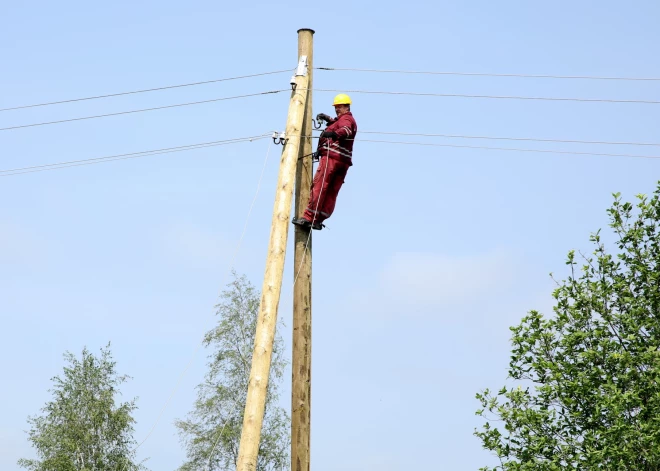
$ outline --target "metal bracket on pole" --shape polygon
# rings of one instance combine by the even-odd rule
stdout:
[[[285,131],[279,133],[275,130],[272,135],[273,143],[277,145],[284,145],[288,139],[287,140]]]
[[[297,70],[295,75],[298,76],[306,76],[308,71],[307,55],[304,55],[300,57],[300,58]]]
[[[296,87],[296,82],[295,78],[298,76],[307,76],[308,70],[307,55],[301,56],[295,73],[290,80],[290,85],[294,91]]]

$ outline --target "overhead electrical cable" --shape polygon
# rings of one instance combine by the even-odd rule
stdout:
[[[37,107],[40,107],[68,103],[106,98],[134,94],[165,90],[170,89],[195,86],[242,79],[289,72],[291,70],[281,70],[277,71],[254,74],[226,78],[203,81],[145,89],[123,92],[71,99],[34,104],[17,106],[0,109],[0,112]]]
[[[0,177],[80,166],[149,156],[197,149],[260,140],[268,137],[272,137],[270,133],[253,136],[194,144],[189,145],[165,148],[94,158],[60,162],[56,163],[10,169],[0,170]],[[660,159],[660,156],[619,153],[604,153],[567,150],[537,149],[481,146],[437,143],[364,139],[360,138],[355,141],[362,142],[439,147],[505,151],[573,155],[654,159]],[[394,133],[363,131],[372,134],[389,134],[418,135],[411,133]],[[424,134],[424,136],[439,136],[444,137],[447,135],[436,135]],[[586,143],[599,141],[574,141],[577,142]],[[571,141],[556,140],[556,142],[575,142]],[[619,144],[631,144],[629,143],[615,143]],[[316,138],[319,136],[307,136]]]
[[[415,96],[436,97],[469,98],[497,99],[516,100],[531,100],[552,101],[575,102],[623,103],[650,104],[660,104],[660,101],[656,100],[613,99],[590,98],[568,97],[521,96],[513,95],[483,95],[461,94],[430,93],[418,92],[361,90],[322,89],[315,88],[314,91],[325,92],[356,93],[390,95]]]
[[[579,155],[595,156],[618,157],[652,159],[660,159],[660,155],[656,156],[641,155],[635,154],[602,153],[574,151],[555,150],[543,149],[514,148],[479,146],[451,144],[431,143],[381,140],[361,139],[356,139],[356,142],[366,142],[411,145],[439,147],[474,149],[507,151],[541,153],[556,154]]]
[[[653,146],[660,147],[660,143],[637,142],[623,141],[598,141],[582,140],[560,139],[533,138],[519,137],[480,136],[470,135],[442,134],[409,133],[401,132],[373,131],[360,131],[361,134],[397,135],[406,136],[433,137],[468,139],[499,140],[516,141],[525,141],[551,143],[572,143],[587,144],[610,145],[648,146]]]
[[[384,69],[348,68],[326,67],[315,67],[314,70],[331,71],[345,71],[398,74],[433,75],[466,76],[500,77],[523,78],[562,79],[600,80],[615,81],[660,81],[660,77],[608,76],[586,75],[529,74],[515,73],[490,73],[447,71],[427,71]],[[290,68],[281,70],[230,77],[158,87],[84,97],[62,100],[0,108],[0,112],[70,103],[84,101],[136,94],[217,83],[291,72]]]
[[[360,72],[383,73],[413,74],[428,75],[472,76],[497,77],[528,78],[561,79],[605,80],[614,81],[660,81],[659,77],[642,77],[608,76],[570,75],[536,74],[504,73],[484,73],[466,72],[444,71],[424,71],[402,70],[367,69],[361,68],[345,68],[323,67],[315,67],[316,70],[333,71],[349,71]]]
[[[4,131],[30,127],[41,126],[63,123],[77,121],[93,119],[144,112],[195,105],[214,102],[231,100],[256,96],[280,93],[289,90],[284,89],[282,90],[277,90],[241,95],[185,103],[149,108],[134,110],[98,115],[75,118],[46,122],[37,123],[0,128],[0,131]]]
[[[76,160],[18,168],[4,170],[0,170],[0,177],[58,169],[86,165],[102,163],[119,160],[123,160],[162,154],[171,153],[210,147],[260,140],[270,136],[270,134],[263,134],[261,135],[223,140],[173,147],[150,150],[95,158]]]

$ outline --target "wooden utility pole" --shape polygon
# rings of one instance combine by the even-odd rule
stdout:
[[[312,243],[311,230],[296,226],[295,231],[293,319],[291,429],[291,471],[310,471],[311,367],[311,326],[312,316],[311,307],[312,287],[311,283],[312,269]],[[310,92],[307,98],[305,114],[302,130],[305,137],[301,144],[296,175],[295,202],[295,215],[301,217],[308,203],[312,180],[312,155],[313,150],[312,135],[312,111],[313,30],[302,29],[298,31],[298,55],[307,57],[308,71],[308,86]]]
[[[285,132],[286,141],[282,154],[275,198],[268,251],[259,312],[257,322],[253,355],[237,464],[237,471],[256,471],[257,460],[265,407],[267,389],[282,281],[293,193],[295,176],[307,97],[309,69],[305,57],[300,57],[296,73],[292,80],[294,89],[291,95]]]

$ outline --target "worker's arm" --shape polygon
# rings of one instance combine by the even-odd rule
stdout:
[[[351,120],[348,115],[341,115],[336,121],[336,125],[334,129],[335,139],[350,139],[354,137],[353,128]]]

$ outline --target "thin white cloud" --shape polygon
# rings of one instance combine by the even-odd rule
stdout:
[[[236,244],[227,241],[221,234],[212,232],[200,227],[187,224],[180,224],[172,227],[164,233],[162,243],[162,248],[172,256],[183,261],[197,263],[199,262],[215,264],[216,262],[228,260],[231,255],[232,247]]]
[[[405,252],[395,253],[387,263],[381,273],[378,289],[382,298],[395,305],[405,305],[409,308],[427,308],[466,305],[471,305],[488,298],[508,288],[514,280],[519,262],[514,253],[504,250],[495,250],[484,254],[465,256],[455,256],[444,253]]]
[[[0,262],[5,263],[12,263],[19,262],[23,264],[36,262],[43,258],[45,254],[43,241],[39,241],[37,237],[26,228],[16,224],[5,222],[0,224]]]

